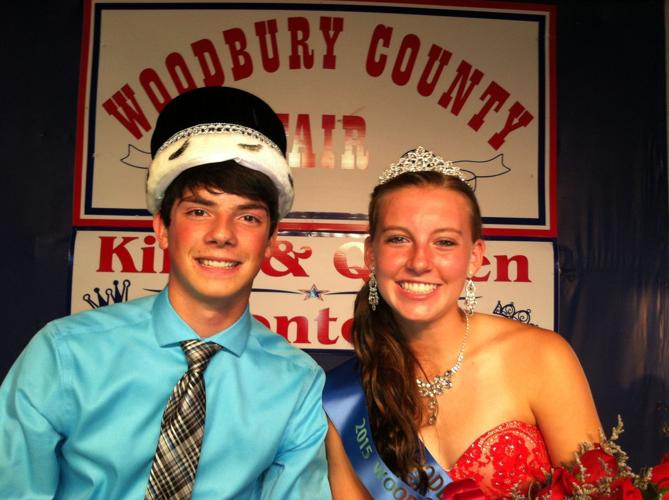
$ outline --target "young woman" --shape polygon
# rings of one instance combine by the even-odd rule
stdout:
[[[327,439],[330,480],[334,498],[440,498],[448,482],[471,477],[489,498],[500,498],[524,491],[535,480],[541,480],[551,466],[572,460],[580,442],[598,440],[600,424],[587,381],[576,355],[564,339],[556,333],[500,317],[473,312],[476,300],[472,279],[481,265],[485,247],[481,237],[481,217],[477,200],[457,167],[421,147],[405,154],[383,174],[371,197],[369,208],[370,235],[365,242],[365,261],[370,271],[369,282],[360,290],[355,303],[353,336],[356,358],[329,373],[323,400],[331,423]],[[459,299],[464,288],[464,300],[462,308]]]

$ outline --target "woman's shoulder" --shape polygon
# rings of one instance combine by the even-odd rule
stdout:
[[[518,321],[496,316],[484,314],[476,314],[472,323],[473,329],[480,337],[481,344],[488,349],[497,351],[508,360],[522,358],[527,362],[545,363],[549,361],[555,362],[561,359],[573,358],[574,354],[569,344],[559,333],[533,325],[522,323]]]

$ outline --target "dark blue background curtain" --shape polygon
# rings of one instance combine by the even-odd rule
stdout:
[[[668,237],[664,13],[662,0],[599,0],[595,1],[555,1],[557,17],[559,280],[559,330],[574,346],[587,373],[605,428],[610,429],[619,413],[623,416],[626,430],[621,440],[635,467],[655,463],[663,452],[669,451],[669,337],[667,333],[668,293]],[[7,4],[3,9],[2,24],[0,153],[2,160],[2,245],[1,274],[3,323],[1,332],[0,377],[4,375],[32,335],[48,321],[67,313],[74,157],[80,46],[83,7],[80,0],[49,2],[26,0]]]

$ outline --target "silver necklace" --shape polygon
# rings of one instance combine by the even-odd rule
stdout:
[[[428,409],[429,413],[428,420],[428,425],[435,425],[438,412],[438,406],[437,397],[441,395],[445,390],[451,389],[453,384],[452,379],[456,373],[460,370],[464,357],[464,352],[470,329],[470,320],[469,315],[465,313],[465,333],[455,363],[451,368],[446,370],[443,375],[436,375],[432,381],[426,380],[416,379],[419,395],[428,398]]]

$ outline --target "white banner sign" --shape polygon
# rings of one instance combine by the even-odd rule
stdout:
[[[307,349],[350,349],[350,323],[355,295],[367,277],[362,252],[364,238],[360,236],[333,235],[329,236],[281,236],[271,258],[265,261],[255,281],[251,301],[251,312],[261,321],[299,347]],[[155,236],[147,231],[97,230],[78,230],[75,237],[71,297],[71,313],[156,293],[165,286],[170,266],[167,256],[158,246]],[[484,262],[476,277],[478,304],[477,311],[500,315],[555,330],[555,295],[556,285],[554,244],[546,241],[494,241],[488,241]]]
[[[554,9],[546,6],[513,4],[427,5],[351,2],[345,3],[113,2],[86,2],[78,139],[74,226],[149,227],[144,195],[150,136],[159,111],[175,96],[195,87],[224,85],[243,88],[264,98],[280,114],[288,135],[288,157],[296,183],[296,201],[291,215],[281,226],[283,230],[365,232],[367,198],[381,170],[409,149],[422,145],[459,164],[474,184],[483,210],[486,235],[555,236],[555,170]]]

